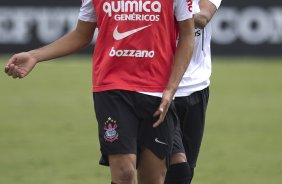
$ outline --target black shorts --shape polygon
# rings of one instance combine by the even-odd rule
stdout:
[[[181,145],[179,145],[179,139],[183,138],[182,139],[185,150],[189,164],[191,168],[195,168],[200,149],[201,144],[203,136],[205,124],[205,116],[208,103],[209,95],[209,87],[200,91],[194,93],[189,96],[185,97],[176,97],[174,101],[177,113],[180,123],[180,127],[181,131],[177,130],[174,143],[173,153],[182,153]]]
[[[103,165],[108,165],[107,156],[115,154],[137,154],[145,148],[150,150],[161,159],[168,158],[172,150],[173,139],[177,122],[177,117],[174,105],[172,104],[167,113],[165,120],[160,126],[153,128],[153,124],[159,117],[153,117],[154,112],[158,109],[161,101],[161,98],[130,91],[114,90],[109,91],[93,93],[96,116],[99,127],[99,134],[100,148],[102,155],[100,162]]]

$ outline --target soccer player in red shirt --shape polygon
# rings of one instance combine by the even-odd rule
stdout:
[[[189,63],[192,54],[194,39],[194,25],[191,12],[187,6],[186,0],[138,0],[134,1],[128,0],[83,0],[81,9],[76,29],[54,42],[44,47],[27,52],[16,54],[10,58],[5,68],[5,72],[14,78],[22,78],[29,74],[36,65],[40,62],[71,54],[86,46],[91,42],[95,28],[100,28],[93,57],[93,94],[96,116],[98,124],[100,147],[103,160],[102,164],[109,164],[111,172],[112,183],[123,184],[135,184],[136,172],[137,167],[139,183],[163,184],[166,171],[166,164],[172,149],[175,130],[177,119],[175,109],[172,100],[178,85]],[[176,36],[175,32],[177,24],[179,29],[179,42],[176,49]],[[175,25],[175,17],[177,22]]]

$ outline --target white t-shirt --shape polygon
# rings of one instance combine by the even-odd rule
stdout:
[[[222,1],[223,0],[208,0],[211,2],[215,5],[217,9],[218,9]]]
[[[79,20],[81,20],[87,22],[96,22],[96,20],[97,16],[95,11],[94,8],[92,0],[82,0],[82,5],[80,9],[79,18],[78,16]],[[188,9],[186,0],[174,0],[174,8],[175,16],[177,21],[182,21],[190,18],[191,17],[191,13],[188,11],[186,10]]]
[[[188,96],[193,93],[197,91],[199,91],[209,86],[210,85],[211,67],[211,46],[210,48],[212,30],[211,23],[208,23],[205,28],[204,30],[197,28],[195,30],[195,42],[193,54],[190,64],[181,81],[178,89],[175,95],[177,97]],[[222,0],[208,0],[211,2],[217,7],[215,8],[219,8],[220,5]]]

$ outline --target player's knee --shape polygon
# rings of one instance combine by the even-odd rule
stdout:
[[[166,176],[165,180],[165,184],[190,184],[191,180],[191,170],[189,164],[186,162],[182,162],[184,163],[180,163],[174,164],[169,166]]]
[[[118,182],[116,183],[124,183],[133,182],[135,179],[135,169],[132,167],[123,167],[119,169],[117,176]]]
[[[119,184],[120,183],[133,183],[135,179],[136,173],[136,169],[135,156],[133,155],[110,155],[109,158],[110,167],[111,167],[112,182]]]
[[[135,170],[128,168],[123,170],[122,170],[120,174],[120,181],[123,182],[134,181],[135,175]]]
[[[170,160],[170,165],[181,163],[187,162],[187,159],[185,153],[175,153],[171,155]]]

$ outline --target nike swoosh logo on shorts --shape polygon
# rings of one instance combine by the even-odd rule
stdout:
[[[167,145],[167,143],[161,141],[160,142],[158,138],[155,138],[155,142],[158,143],[165,145]]]
[[[148,25],[146,26],[135,29],[127,31],[122,33],[118,32],[118,26],[116,27],[113,33],[113,38],[116,40],[120,40],[125,38],[142,30],[152,25]]]

